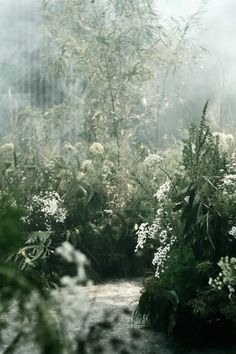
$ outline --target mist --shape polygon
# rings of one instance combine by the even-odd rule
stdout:
[[[164,1],[159,1],[159,7],[161,11],[165,16],[175,18],[190,18],[190,24],[192,14],[199,13],[199,23],[193,36],[196,42],[203,50],[201,58],[198,65],[191,72],[187,77],[182,77],[185,82],[186,87],[184,94],[189,103],[196,101],[202,103],[208,99],[210,100],[210,109],[212,112],[213,119],[219,129],[227,130],[231,124],[235,125],[235,120],[234,113],[235,109],[236,87],[235,79],[236,73],[235,64],[236,46],[235,48],[236,38],[236,24],[235,20],[236,12],[236,5],[234,1],[230,0],[223,1],[214,0],[204,1],[184,0],[180,2],[169,0]]]
[[[227,354],[236,352],[236,65],[236,0],[0,0],[0,305],[0,353],[41,353],[64,354],[93,353],[167,354],[182,353],[226,353],[223,349],[233,348]]]
[[[18,111],[23,108],[30,106],[45,108],[57,103],[61,100],[61,91],[56,80],[49,81],[45,79],[43,67],[44,54],[47,50],[46,42],[43,33],[43,23],[41,2],[30,0],[0,0],[0,41],[1,45],[0,62],[1,79],[0,82],[0,109],[1,115],[0,119],[3,129],[7,129],[9,119]]]
[[[195,45],[200,47],[198,62],[189,68],[179,67],[176,73],[169,80],[168,86],[172,91],[176,84],[182,95],[181,103],[175,102],[175,106],[165,112],[165,119],[160,121],[160,128],[163,133],[172,133],[195,120],[199,119],[201,110],[206,100],[210,98],[210,109],[213,113],[214,119],[220,129],[227,129],[228,123],[232,124],[235,120],[233,116],[234,106],[234,98],[236,94],[235,79],[236,72],[235,63],[236,24],[235,20],[236,12],[236,3],[231,0],[222,1],[218,0],[201,1],[187,0],[178,1],[170,0],[160,0],[156,4],[160,12],[162,23],[172,23],[177,20],[189,23],[189,36]],[[45,41],[42,32],[42,21],[40,1],[26,0],[0,0],[0,40],[2,49],[0,55],[1,79],[0,83],[1,105],[1,123],[5,126],[9,101],[18,109],[29,104],[35,106],[42,107],[56,103],[61,101],[63,95],[58,85],[43,80],[42,58],[40,54],[45,48]],[[197,13],[197,23],[192,21],[192,15]],[[179,120],[175,116],[177,111],[179,115]]]

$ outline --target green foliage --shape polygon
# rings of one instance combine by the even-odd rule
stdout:
[[[160,267],[160,263],[164,263],[162,266],[163,272],[158,271],[154,277],[144,283],[144,289],[140,299],[138,309],[142,316],[147,317],[154,326],[168,331],[168,323],[167,318],[175,318],[175,324],[172,328],[174,335],[184,339],[187,325],[188,341],[210,343],[220,327],[226,341],[233,341],[236,329],[234,321],[235,315],[235,288],[234,284],[235,234],[234,224],[235,220],[235,209],[230,208],[227,199],[235,200],[235,194],[228,191],[234,184],[235,172],[230,163],[226,163],[226,155],[220,151],[217,137],[213,135],[206,120],[206,104],[199,127],[192,127],[189,131],[189,136],[184,143],[182,162],[184,169],[180,169],[172,183],[176,188],[170,189],[164,200],[160,200],[162,211],[159,207],[156,219],[152,226],[156,231],[148,241],[153,247],[158,247],[153,263]],[[169,315],[163,314],[159,306],[164,301],[168,302],[168,295],[169,291],[174,291],[179,301],[177,307],[172,309]],[[165,221],[171,207],[172,209],[172,217],[166,225],[167,230],[165,234],[167,239],[163,241],[164,231],[159,228],[164,226],[163,217]],[[175,237],[168,242],[169,233],[174,233]],[[163,289],[162,294],[158,289]],[[161,196],[160,191],[156,194]]]
[[[36,232],[32,234],[25,247],[18,252],[25,253],[19,269],[9,258],[7,262],[2,256],[13,250],[10,244],[17,235],[17,226],[22,223],[19,219],[22,215],[15,205],[7,207],[8,215],[1,215],[2,225],[4,225],[4,232],[1,236],[2,244],[0,262],[0,270],[1,282],[0,287],[1,313],[0,334],[7,330],[7,340],[0,337],[0,343],[5,345],[4,353],[16,353],[24,342],[34,344],[34,348],[43,354],[80,353],[91,353],[97,350],[107,352],[105,347],[122,348],[131,354],[129,342],[133,335],[132,330],[126,334],[131,338],[119,340],[112,333],[114,325],[118,322],[118,317],[107,313],[96,325],[86,327],[87,331],[83,332],[87,317],[86,308],[83,315],[83,307],[88,308],[88,300],[85,296],[85,287],[80,285],[80,281],[86,282],[86,275],[81,267],[88,263],[83,253],[76,251],[67,241],[56,252],[75,265],[77,269],[77,276],[66,276],[61,279],[60,286],[53,289],[43,286],[39,277],[35,277],[33,273],[29,271],[30,267],[37,265],[37,261],[47,256],[47,250],[51,244],[51,232]],[[76,322],[72,324],[78,329],[71,337],[71,316]],[[11,198],[3,198],[0,205],[2,209]],[[21,230],[18,228],[18,236],[21,240]],[[137,330],[136,339],[139,334]],[[27,263],[27,270],[24,263]]]
[[[27,305],[31,300],[31,297],[36,294],[40,300],[35,308],[37,320],[36,322],[32,321],[31,326],[35,329],[35,334],[42,347],[42,353],[62,353],[62,344],[59,339],[57,332],[58,328],[52,320],[50,324],[47,318],[49,318],[47,306],[47,292],[41,286],[40,281],[28,273],[24,273],[19,270],[10,259],[6,260],[6,256],[15,251],[24,244],[25,236],[20,218],[24,215],[21,210],[17,208],[17,203],[16,194],[8,194],[6,193],[1,196],[0,205],[1,219],[0,236],[1,244],[0,267],[1,281],[0,288],[1,310],[1,326],[5,327],[5,320],[10,306],[15,306],[15,310],[20,312],[20,320],[29,321]],[[6,351],[10,353],[14,351],[19,341],[27,330],[25,328],[19,331]],[[50,351],[45,347],[50,345]]]
[[[205,107],[200,127],[193,127],[184,146],[183,159],[185,174],[177,173],[179,145],[176,141],[174,147],[169,148],[169,141],[165,138],[165,150],[157,151],[159,139],[159,119],[166,104],[165,89],[170,72],[178,66],[191,60],[193,52],[191,43],[185,38],[189,25],[184,24],[170,31],[162,25],[156,6],[151,0],[139,1],[122,1],[114,0],[94,1],[57,0],[43,2],[49,52],[44,59],[46,77],[41,79],[42,86],[53,88],[51,82],[58,83],[65,99],[51,97],[52,107],[36,98],[39,87],[32,93],[33,101],[39,108],[25,107],[18,112],[11,107],[11,132],[3,139],[0,149],[0,188],[2,192],[0,204],[0,272],[2,279],[0,287],[0,297],[3,303],[3,314],[8,313],[8,307],[15,303],[21,317],[34,332],[34,336],[43,354],[72,352],[65,333],[63,312],[66,290],[70,302],[70,290],[77,290],[76,266],[57,257],[57,249],[64,240],[69,241],[90,259],[91,274],[96,273],[100,276],[140,275],[149,260],[135,256],[136,224],[154,217],[156,204],[152,197],[158,187],[168,179],[172,184],[168,202],[163,211],[162,226],[170,227],[177,241],[170,253],[165,271],[158,282],[155,277],[145,283],[145,290],[140,299],[140,313],[156,326],[171,333],[183,311],[192,311],[195,316],[207,317],[206,308],[214,308],[216,302],[205,294],[209,277],[217,276],[216,265],[220,258],[227,255],[230,245],[223,242],[219,235],[229,231],[228,214],[233,212],[229,202],[227,214],[214,209],[217,202],[220,210],[227,207],[217,194],[215,186],[226,169],[224,157],[220,154],[218,145],[205,120]],[[86,340],[78,338],[78,352],[86,354],[86,346],[93,348],[92,337],[95,329],[91,329]],[[226,292],[218,312],[229,316],[230,302]],[[27,334],[23,328],[9,346],[8,351],[13,351],[19,339]],[[53,307],[56,293],[60,296],[58,308]],[[160,246],[160,239],[154,239],[152,247]],[[15,188],[19,192],[17,196],[9,192]],[[84,256],[77,251],[77,258],[84,260]],[[59,313],[59,318],[54,317],[54,312]],[[65,312],[69,305],[65,302]]]
[[[168,331],[170,334],[175,324],[175,318],[178,304],[179,300],[177,295],[174,290],[168,290],[157,283],[155,278],[147,278],[145,285],[145,291],[141,295],[139,301],[138,313],[142,318],[147,319],[151,322],[152,326],[161,330]]]
[[[1,221],[0,226],[0,239],[1,257],[7,256],[12,252],[16,251],[24,242],[24,236],[23,232],[22,223],[19,219],[24,215],[22,210],[17,207],[17,194],[13,192],[9,193],[3,191],[0,195],[0,217]],[[13,219],[16,222],[12,222]]]
[[[184,142],[184,146],[182,159],[183,165],[186,170],[186,174],[191,181],[194,182],[203,183],[204,179],[212,184],[213,189],[216,181],[226,169],[226,160],[225,155],[220,153],[219,145],[219,141],[218,137],[213,135],[209,125],[206,120],[206,116],[208,100],[205,105],[199,127],[193,125],[189,130],[188,138]]]
[[[133,251],[136,239],[134,225],[149,215],[149,209],[155,210],[152,196],[158,184],[162,182],[165,172],[157,170],[151,186],[149,179],[153,172],[142,165],[143,160],[153,148],[157,134],[147,139],[145,133],[157,120],[157,113],[164,98],[162,90],[163,72],[192,59],[192,43],[185,38],[187,27],[183,24],[175,27],[175,31],[168,29],[162,22],[155,5],[152,1],[99,1],[91,2],[68,0],[42,1],[45,33],[45,46],[49,52],[43,51],[44,75],[40,82],[46,90],[57,84],[57,91],[63,91],[63,100],[56,104],[57,98],[52,98],[52,106],[48,107],[46,102],[36,102],[37,107],[25,107],[20,110],[15,109],[13,96],[9,102],[11,129],[0,147],[0,187],[4,190],[14,187],[20,191],[19,205],[26,208],[25,227],[27,243],[16,250],[15,260],[21,268],[38,270],[44,276],[49,270],[58,239],[65,239],[72,234],[76,245],[84,250],[98,273],[127,274],[131,268],[131,274],[139,268],[135,266],[137,259]],[[61,207],[67,210],[66,219],[59,223],[54,216],[45,214],[46,194],[57,193],[63,202]],[[35,233],[47,235],[43,240],[39,237],[31,238]],[[101,151],[97,153],[93,151],[92,147],[100,146]],[[39,87],[35,87],[32,97],[36,95]]]
[[[37,231],[39,232],[34,232],[30,235],[25,244],[24,247],[20,248],[13,256],[15,262],[19,265],[20,270],[24,271],[26,269],[30,269],[36,266],[38,261],[42,261],[49,257],[50,253],[53,252],[51,248],[52,240],[52,231]]]

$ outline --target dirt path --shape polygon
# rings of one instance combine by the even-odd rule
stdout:
[[[113,281],[102,284],[91,286],[89,289],[89,294],[91,301],[91,307],[88,321],[90,324],[94,323],[94,324],[102,318],[104,311],[110,311],[113,315],[118,314],[119,316],[119,321],[117,322],[113,331],[114,335],[122,339],[130,337],[130,333],[133,329],[137,329],[140,333],[140,338],[131,335],[129,342],[131,349],[134,344],[137,349],[133,349],[135,353],[140,354],[222,354],[236,354],[236,349],[220,350],[200,350],[188,351],[173,349],[162,334],[154,333],[138,320],[133,320],[132,313],[131,313],[138,301],[141,288],[141,281],[134,281],[120,280],[118,281]],[[107,353],[111,354],[116,353],[108,349]],[[128,308],[131,312],[129,313],[123,310]]]
[[[133,320],[132,312],[139,298],[141,287],[141,281],[131,280],[119,280],[117,281],[112,281],[97,285],[92,285],[87,288],[91,304],[89,313],[83,326],[84,333],[88,333],[91,327],[98,328],[100,323],[106,321],[112,323],[111,328],[105,328],[102,336],[102,340],[98,341],[103,347],[103,351],[97,351],[93,350],[93,342],[88,353],[93,354],[99,353],[108,354],[186,354],[236,354],[236,349],[228,350],[221,350],[187,351],[172,349],[163,334],[155,333],[149,329],[137,319]],[[40,354],[38,349],[30,340],[21,341],[14,354]],[[3,336],[6,340],[4,345],[0,346],[0,354],[4,353],[4,350],[14,336],[14,326],[3,331]],[[69,333],[78,333],[81,329],[81,323],[69,323]]]
[[[127,347],[133,352],[140,354],[173,354],[173,351],[169,350],[165,339],[160,335],[156,335],[137,320],[133,320],[132,311],[137,303],[141,288],[141,282],[135,281],[126,281],[119,280],[118,282],[114,281],[103,284],[96,285],[89,288],[89,294],[91,301],[91,307],[88,322],[96,324],[103,316],[104,311],[110,313],[112,317],[118,316],[119,318],[114,327],[112,335],[120,339],[125,339],[128,343]],[[107,349],[108,354],[112,354],[112,352]]]

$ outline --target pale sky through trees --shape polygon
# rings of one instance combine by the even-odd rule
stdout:
[[[223,0],[225,1],[217,0],[199,1],[193,0],[159,0],[159,9],[164,12],[164,14],[175,17],[183,17],[188,16],[196,12],[201,6],[203,12],[201,18],[201,29],[199,35],[199,41],[211,52],[215,59],[209,60],[209,69],[211,69],[210,64],[213,60],[214,63],[214,71],[218,61],[218,65],[224,72],[224,79],[231,84],[235,81],[236,71],[235,67],[236,49],[236,2],[233,0]],[[206,5],[202,6],[203,2]]]
[[[206,1],[198,0],[158,0],[157,4],[164,17],[172,16],[175,17],[183,17],[188,16],[194,13],[201,7],[203,12],[201,19],[201,28],[198,39],[212,54],[218,62],[221,67],[223,67],[225,77],[232,80],[232,75],[235,71],[234,66],[236,50],[235,46],[236,40],[236,2],[233,0],[210,0]],[[21,35],[26,35],[26,30],[34,31],[35,28],[29,27],[24,30],[22,26],[24,14],[29,11],[30,3],[35,9],[35,4],[40,1],[30,0],[0,0],[0,39],[2,45],[1,58],[6,54],[8,56],[14,37]],[[38,46],[33,41],[31,46]],[[202,6],[203,2],[206,5]]]
[[[156,0],[161,13],[163,22],[167,18],[183,18],[197,12],[200,7],[202,9],[202,13],[199,18],[199,26],[194,30],[193,37],[195,42],[208,50],[202,54],[204,58],[196,70],[188,78],[182,77],[183,81],[188,81],[185,94],[187,100],[191,100],[199,91],[202,96],[202,102],[207,97],[212,97],[214,101],[216,97],[221,95],[223,90],[228,90],[233,97],[236,96],[236,68],[235,64],[236,52],[236,0],[210,0],[206,1],[198,0]],[[40,47],[38,22],[40,18],[40,14],[36,6],[41,0],[0,0],[0,40],[1,44],[0,63],[1,72],[0,81],[0,91],[2,95],[7,95],[10,88],[20,84],[25,81],[24,79],[35,73],[28,71],[29,65],[27,64],[32,58],[32,53],[36,53]],[[26,86],[25,93],[28,90]]]

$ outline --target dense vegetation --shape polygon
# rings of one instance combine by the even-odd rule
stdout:
[[[152,325],[189,342],[201,343],[214,345],[221,344],[228,344],[234,341],[236,325],[235,300],[235,205],[235,154],[230,158],[220,149],[218,136],[212,133],[205,119],[206,110],[205,106],[200,126],[190,128],[188,138],[184,141],[182,158],[175,175],[160,186],[155,196],[157,200],[157,207],[156,216],[152,224],[143,223],[139,228],[137,249],[146,247],[150,247],[155,250],[152,262],[156,269],[155,275],[145,280],[144,289],[139,301],[138,310],[140,314],[151,321]]]
[[[45,354],[76,353],[93,353],[97,340],[108,327],[100,323],[98,338],[91,330],[84,338],[81,333],[71,334],[70,325],[74,321],[83,329],[89,306],[85,286],[91,279],[95,281],[108,277],[152,275],[145,280],[137,311],[144,318],[154,327],[178,338],[187,337],[191,343],[216,344],[212,337],[219,333],[228,343],[236,334],[236,300],[235,295],[236,273],[236,220],[235,209],[236,171],[235,144],[233,135],[213,131],[207,117],[207,102],[200,123],[182,131],[182,140],[172,135],[166,136],[159,125],[167,106],[180,100],[179,92],[166,97],[167,85],[173,85],[173,92],[178,86],[178,69],[189,66],[201,52],[187,35],[197,22],[197,15],[174,25],[164,25],[152,1],[92,1],[56,0],[42,2],[45,37],[45,44],[42,51],[44,95],[37,98],[42,93],[37,85],[30,85],[33,99],[31,105],[18,109],[9,101],[7,126],[1,134],[0,157],[0,243],[1,247],[0,270],[2,281],[0,285],[2,328],[25,321],[14,330],[16,335],[4,353],[14,352],[19,341],[30,335]],[[46,92],[56,95],[47,102]]]

